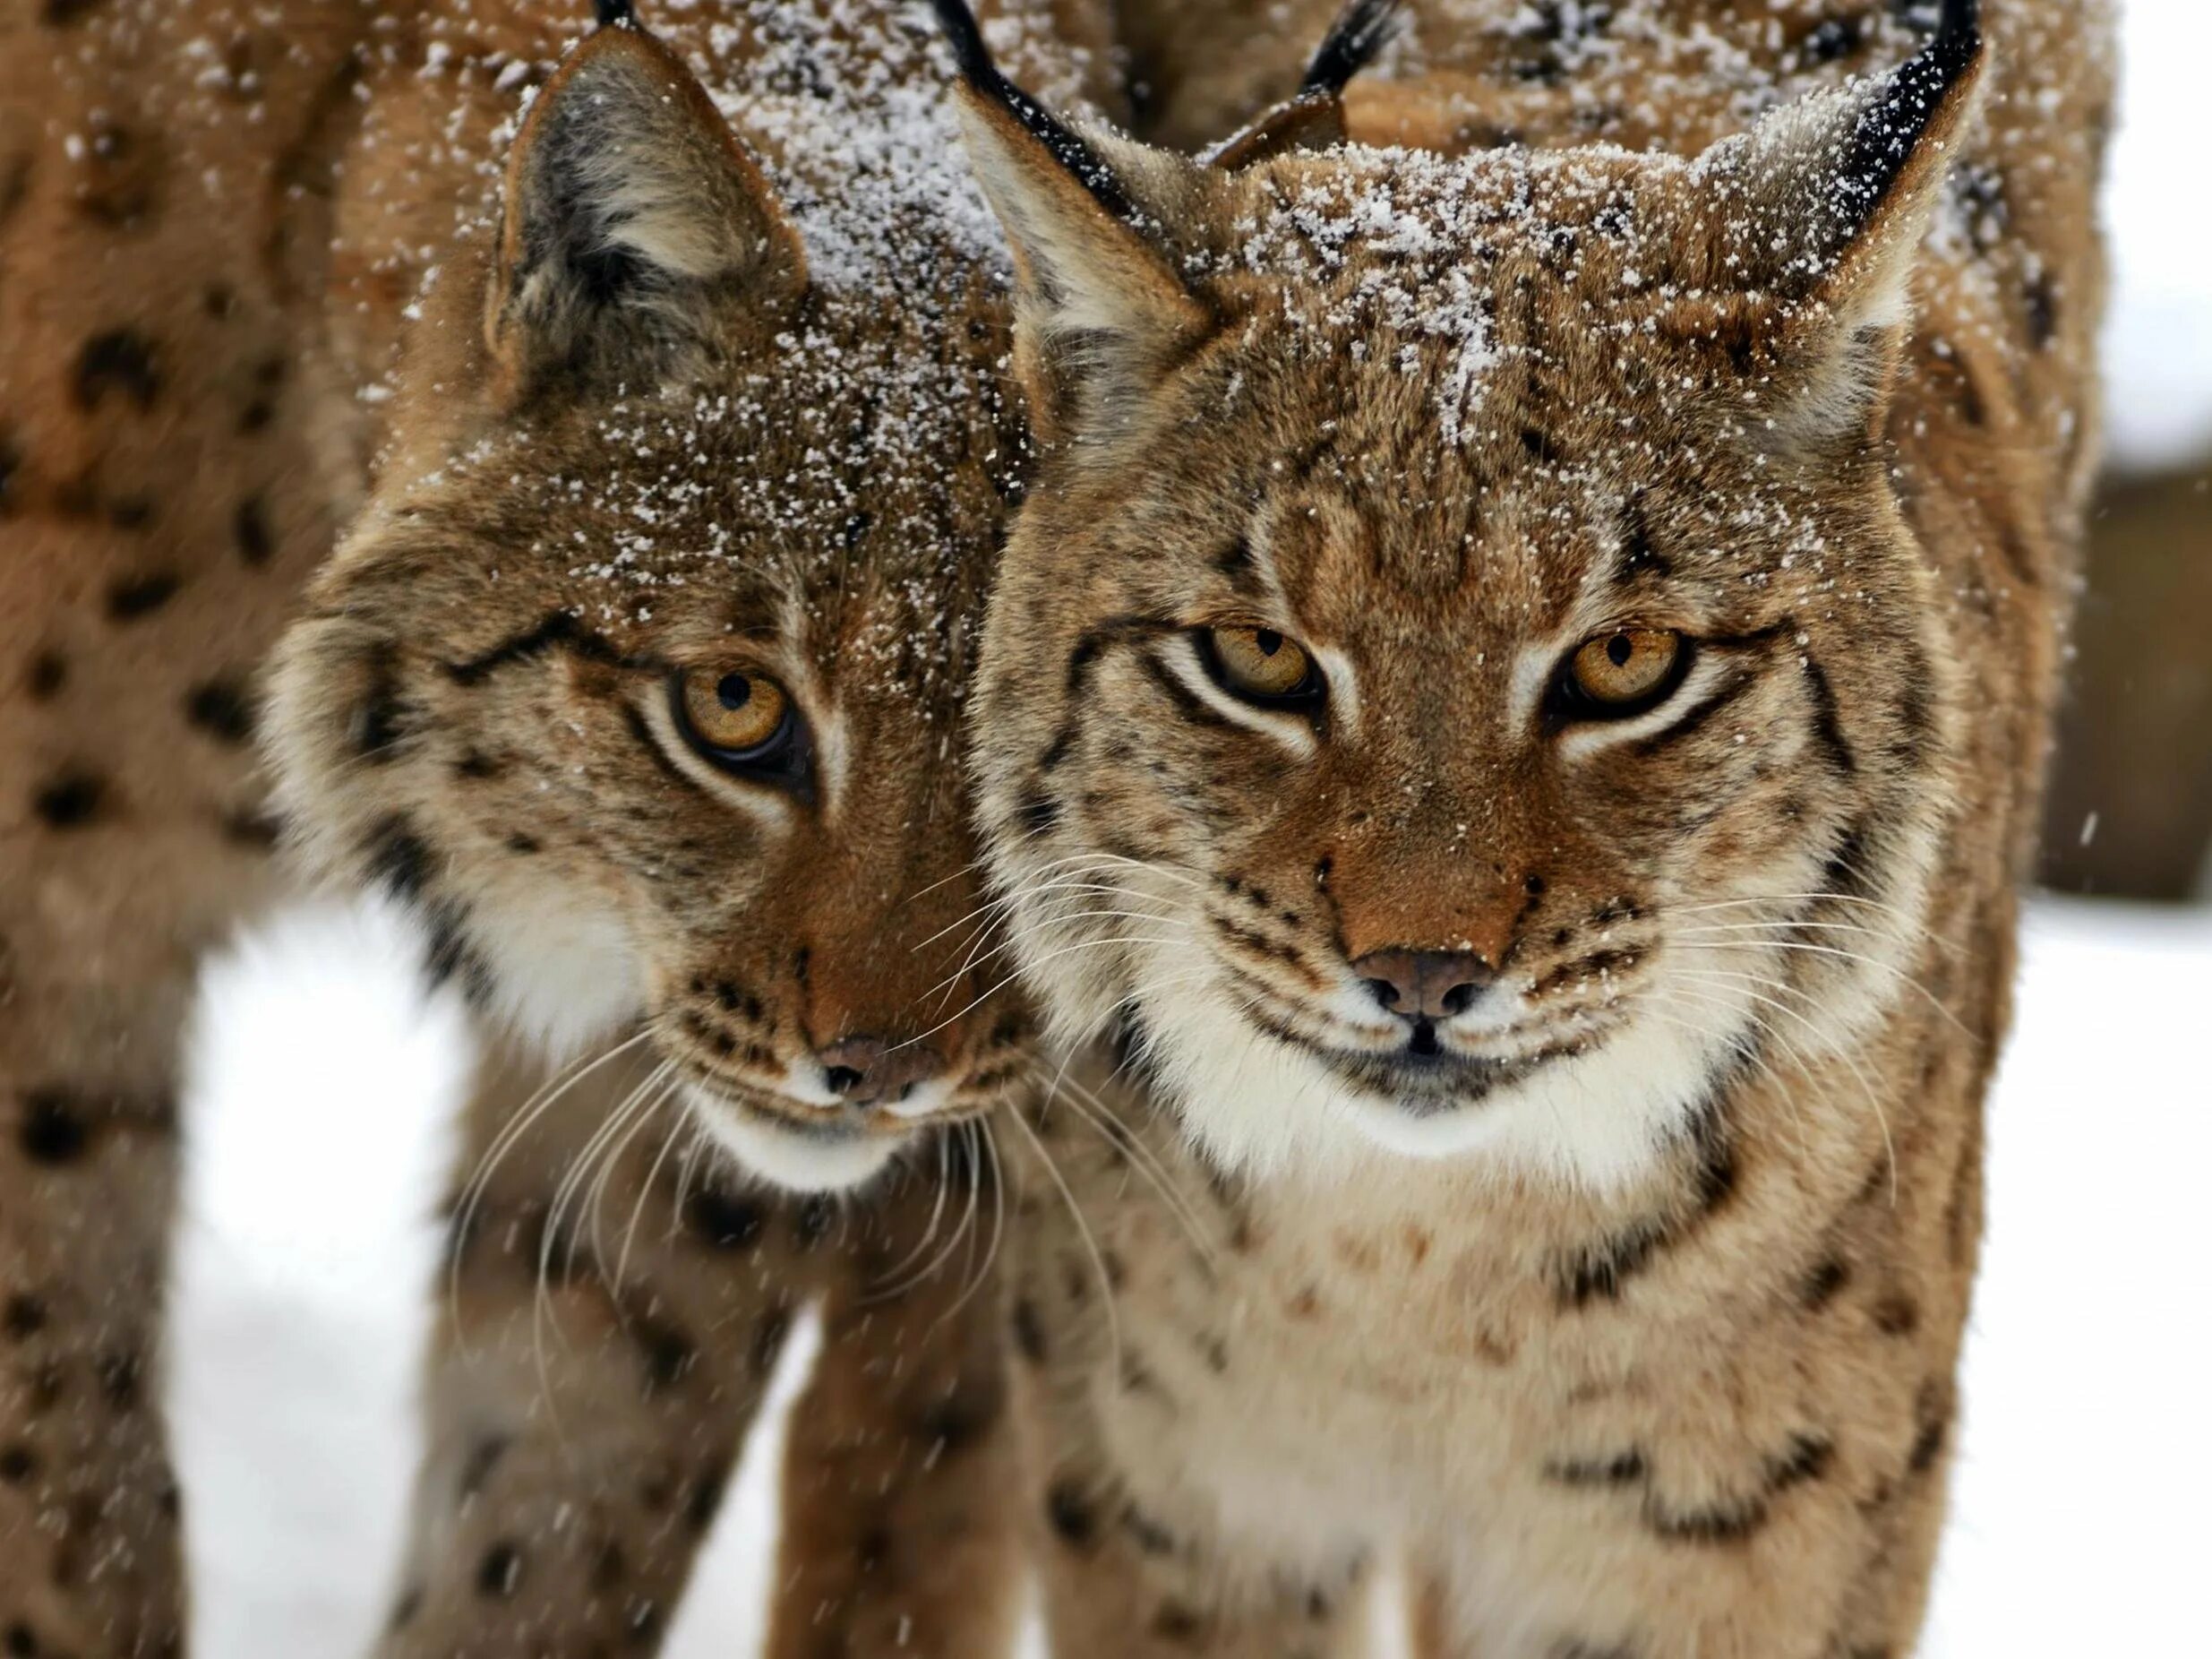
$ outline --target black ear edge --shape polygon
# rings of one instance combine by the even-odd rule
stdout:
[[[1317,48],[1299,84],[1299,95],[1339,96],[1350,81],[1367,66],[1397,31],[1402,18],[1402,0],[1348,0]]]
[[[638,21],[631,0],[594,0],[595,22],[600,27],[622,26],[626,27],[638,27]]]
[[[1984,44],[1977,0],[1944,0],[1937,31],[1923,47],[1890,74],[1887,88],[1865,107],[1839,163],[1838,176],[1848,183],[1867,211],[1885,198],[1911,162],[1923,138],[1945,107],[1952,92],[1974,73],[1982,60]]]
[[[1127,223],[1138,218],[1136,208],[1110,168],[1088,143],[1002,73],[993,60],[976,18],[965,0],[932,0],[932,7],[965,82],[978,99],[1003,111],[1050,153],[1055,161],[1083,185],[1102,209]]]

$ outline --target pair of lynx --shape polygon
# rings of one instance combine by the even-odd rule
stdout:
[[[1482,1659],[1871,1658],[1912,1643],[1941,1514],[1953,1372],[1978,1232],[1980,1104],[2004,1023],[2014,898],[2032,818],[2083,510],[2111,23],[2102,3],[1421,0],[1378,74],[1375,8],[1343,21],[1313,84],[1205,161],[1066,124],[991,67],[983,39],[1050,102],[1113,108],[1119,44],[1166,142],[1222,132],[1285,86],[1322,18],[1290,5],[1041,1],[952,17],[968,157],[1015,252],[1010,290],[924,18],[860,0],[670,4],[563,47],[545,7],[15,0],[0,20],[0,1652],[94,1656],[183,1649],[177,1496],[148,1402],[194,955],[276,892],[252,738],[310,859],[386,890],[483,1014],[414,1548],[386,1643],[391,1655],[649,1651],[793,1310],[825,1300],[824,1355],[794,1426],[774,1643],[779,1655],[998,1652],[1023,1534],[1061,1655],[1355,1652],[1362,1579],[1381,1552],[1419,1585],[1424,1654]]]

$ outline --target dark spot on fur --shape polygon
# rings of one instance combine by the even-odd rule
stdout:
[[[1096,1511],[1071,1480],[1053,1483],[1046,1497],[1046,1517],[1055,1534],[1071,1548],[1086,1549],[1096,1541],[1098,1527]]]
[[[24,692],[32,701],[47,701],[58,694],[66,683],[68,673],[67,662],[59,653],[48,650],[38,653],[30,661],[24,677]]]
[[[120,623],[138,620],[163,607],[181,588],[181,580],[174,572],[158,572],[121,579],[108,589],[106,608],[110,618]]]
[[[36,1457],[27,1447],[13,1445],[0,1449],[0,1484],[18,1486],[25,1484],[38,1468]]]
[[[1647,1474],[1647,1466],[1641,1452],[1631,1448],[1608,1458],[1595,1460],[1565,1460],[1547,1464],[1544,1472],[1547,1478],[1572,1487],[1599,1487],[1626,1485],[1641,1482]]]
[[[1205,1625],[1199,1614],[1183,1603],[1170,1600],[1162,1603],[1152,1622],[1151,1633],[1162,1640],[1179,1645],[1194,1645],[1205,1632]]]
[[[150,344],[137,331],[126,328],[107,331],[89,339],[80,351],[74,374],[73,394],[80,408],[89,411],[95,408],[111,391],[125,396],[142,411],[150,409],[156,400],[160,384]]]
[[[25,1341],[45,1329],[49,1317],[46,1304],[37,1296],[24,1292],[10,1295],[0,1315],[0,1328],[12,1341]]]
[[[65,27],[80,21],[103,4],[103,0],[43,0],[40,17],[42,22],[51,27]]]
[[[392,759],[392,750],[404,733],[404,707],[398,690],[396,649],[388,642],[380,642],[365,653],[363,663],[368,683],[361,701],[354,709],[350,722],[349,739],[357,755],[379,764]]]
[[[693,1235],[716,1251],[748,1250],[757,1244],[766,1229],[767,1217],[762,1205],[728,1195],[711,1186],[702,1186],[687,1195],[682,1212],[683,1224]]]
[[[1893,1293],[1883,1297],[1873,1307],[1873,1317],[1875,1327],[1883,1335],[1894,1337],[1908,1337],[1918,1329],[1921,1319],[1920,1308],[1913,1298],[1901,1293]]]
[[[511,1598],[519,1586],[522,1563],[521,1551],[513,1543],[501,1542],[491,1547],[479,1561],[476,1582],[480,1595],[502,1599]]]
[[[105,1355],[99,1362],[98,1372],[101,1393],[110,1406],[120,1412],[133,1411],[141,1401],[143,1370],[142,1359],[135,1354]]]
[[[1032,1364],[1042,1364],[1047,1357],[1047,1342],[1037,1307],[1032,1300],[1023,1296],[1015,1302],[1011,1314],[1011,1328],[1018,1352]]]
[[[695,1481],[685,1505],[685,1521],[695,1533],[703,1534],[710,1527],[718,1511],[726,1486],[726,1473],[718,1469],[704,1473]]]
[[[429,875],[430,854],[427,845],[414,831],[410,822],[403,814],[391,814],[373,825],[363,841],[366,879],[402,903],[414,901],[421,896]]]
[[[827,1235],[837,1216],[837,1206],[835,1199],[826,1195],[815,1194],[808,1197],[800,1203],[793,1216],[793,1234],[800,1249],[810,1251],[817,1247]]]
[[[247,743],[253,735],[254,722],[253,706],[243,682],[232,676],[203,683],[189,691],[184,704],[186,718],[195,726],[222,743],[238,746]]]
[[[40,1645],[36,1635],[28,1624],[19,1620],[9,1623],[4,1633],[4,1643],[6,1653],[13,1659],[36,1659],[40,1652]]]
[[[478,1441],[471,1450],[461,1472],[458,1487],[459,1494],[465,1499],[475,1496],[483,1491],[493,1471],[511,1444],[509,1436],[491,1435]]]
[[[1824,1307],[1848,1283],[1850,1274],[1848,1264],[1838,1258],[1831,1257],[1823,1259],[1806,1275],[1799,1289],[1799,1300],[1807,1311],[1817,1311]]]
[[[1912,1475],[1925,1474],[1934,1467],[1942,1454],[1948,1434],[1952,1410],[1949,1388],[1940,1380],[1932,1380],[1923,1384],[1916,1396],[1914,1411],[1916,1434],[1908,1456],[1907,1469]]]
[[[526,833],[518,831],[510,834],[506,838],[504,844],[509,852],[520,855],[535,855],[541,850],[541,843],[535,838]]]
[[[39,1089],[23,1096],[23,1111],[18,1131],[18,1144],[24,1156],[33,1163],[50,1167],[64,1166],[81,1157],[90,1142],[90,1130],[75,1104],[56,1089]]]
[[[243,501],[235,511],[233,525],[234,539],[240,557],[248,565],[257,567],[266,565],[274,553],[274,540],[262,497],[256,495]]]
[[[1059,801],[1040,787],[1033,786],[1023,793],[1015,812],[1023,831],[1031,836],[1043,836],[1057,828],[1062,812]]]

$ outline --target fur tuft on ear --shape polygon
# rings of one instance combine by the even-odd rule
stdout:
[[[1346,133],[1342,99],[1344,87],[1371,63],[1397,30],[1402,0],[1349,0],[1312,58],[1296,92],[1204,154],[1207,165],[1235,172],[1286,153],[1326,149],[1343,142]]]
[[[1977,114],[1985,56],[1976,0],[1945,0],[1938,31],[1920,51],[1893,72],[1799,100],[1768,116],[1749,133],[1718,143],[1695,162],[1691,180],[1723,210],[1705,277],[1716,290],[1757,293],[1775,309],[1774,332],[1785,356],[1806,365],[1809,382],[1793,417],[1811,434],[1830,434],[1863,425],[1881,399],[1909,314],[1912,271],[1960,132]]]
[[[587,39],[536,98],[510,156],[502,228],[487,305],[487,332],[494,357],[521,392],[547,375],[648,375],[705,340],[733,305],[758,311],[784,305],[805,288],[804,252],[766,179],[679,60],[618,7],[622,16]]]
[[[1033,422],[1048,442],[1075,429],[1094,436],[1123,425],[1142,392],[1213,326],[1212,312],[1181,279],[1169,253],[1140,227],[1145,217],[1100,144],[1067,125],[997,71],[972,13],[961,0],[934,0],[964,79],[960,95],[963,130],[979,183],[1009,237],[1017,273],[1016,361],[1031,399]],[[1131,161],[1146,156],[1151,165],[1186,165],[1127,146]]]

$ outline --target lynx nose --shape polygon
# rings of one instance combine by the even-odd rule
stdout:
[[[845,1038],[818,1052],[817,1058],[824,1068],[826,1086],[848,1105],[866,1108],[905,1100],[916,1085],[935,1076],[943,1067],[939,1057],[919,1044],[891,1044],[870,1036]]]
[[[1383,1009],[1421,1025],[1452,1017],[1466,1010],[1496,976],[1483,958],[1472,953],[1387,950],[1366,954],[1350,964]]]

